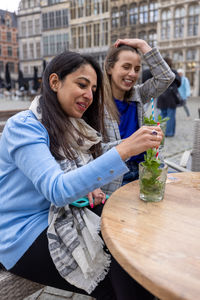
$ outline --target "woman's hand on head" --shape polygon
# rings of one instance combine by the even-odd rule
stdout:
[[[143,152],[150,148],[155,148],[159,147],[163,137],[163,133],[160,127],[158,126],[143,126],[139,129],[129,137],[123,140],[120,144],[116,146],[116,148],[122,159],[125,160],[132,156],[134,156]]]
[[[141,39],[118,39],[114,44],[115,47],[117,47],[123,44],[137,49],[141,51],[144,54],[152,50],[152,49],[147,43],[147,42]]]
[[[89,193],[88,192],[88,196],[87,194],[89,201],[91,209],[92,208],[97,205],[102,204],[100,203],[104,204],[106,199],[106,194],[99,188],[98,188],[93,191]]]

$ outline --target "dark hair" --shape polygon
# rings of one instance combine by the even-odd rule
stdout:
[[[91,65],[97,75],[97,88],[93,96],[93,101],[89,108],[87,109],[82,118],[92,127],[103,134],[105,133],[103,117],[104,111],[104,103],[102,79],[102,72],[97,62],[91,56],[69,51],[65,51],[52,59],[47,65],[43,74],[41,91],[40,104],[42,115],[42,123],[47,130],[50,138],[50,150],[53,156],[59,160],[64,158],[60,153],[60,148],[62,149],[66,157],[73,160],[76,157],[72,148],[70,140],[74,139],[73,132],[74,127],[69,120],[69,116],[64,112],[57,98],[57,94],[51,88],[49,82],[49,77],[52,73],[56,73],[61,81],[65,79],[67,75],[71,74],[84,65]],[[91,152],[95,158],[96,157],[101,154],[100,145],[98,144],[92,147]],[[80,142],[84,135],[79,132],[80,138]]]
[[[167,63],[170,68],[172,68],[173,65],[172,60],[170,57],[165,57],[164,59],[166,63]]]

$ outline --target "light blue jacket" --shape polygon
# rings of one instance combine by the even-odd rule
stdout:
[[[191,92],[190,91],[190,84],[188,78],[184,76],[181,76],[181,85],[178,89],[180,94],[183,99],[184,100],[185,100],[189,97]]]
[[[39,235],[48,225],[48,215],[50,204],[53,203],[57,206],[63,206],[70,203],[79,198],[84,196],[89,192],[108,183],[117,177],[125,174],[128,170],[125,164],[122,160],[115,147],[110,150],[97,159],[82,167],[64,174],[59,165],[51,154],[49,148],[49,137],[47,132],[43,125],[38,121],[30,110],[28,110],[17,114],[8,120],[0,140],[0,262],[8,269],[12,268]]]

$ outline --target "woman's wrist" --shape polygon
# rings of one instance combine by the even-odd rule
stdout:
[[[142,41],[140,42],[138,48],[142,53],[143,54],[145,54],[152,50],[152,46],[151,48],[144,40],[140,40]]]

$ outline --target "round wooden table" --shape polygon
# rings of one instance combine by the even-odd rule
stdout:
[[[131,276],[152,293],[160,299],[172,300],[176,299],[195,300],[200,299],[200,172],[186,172],[184,173],[174,173],[168,174],[164,199],[157,203],[147,203],[139,199],[139,182],[135,181],[124,186],[114,192],[105,205],[102,216],[102,233],[106,244],[112,254],[120,264]]]

